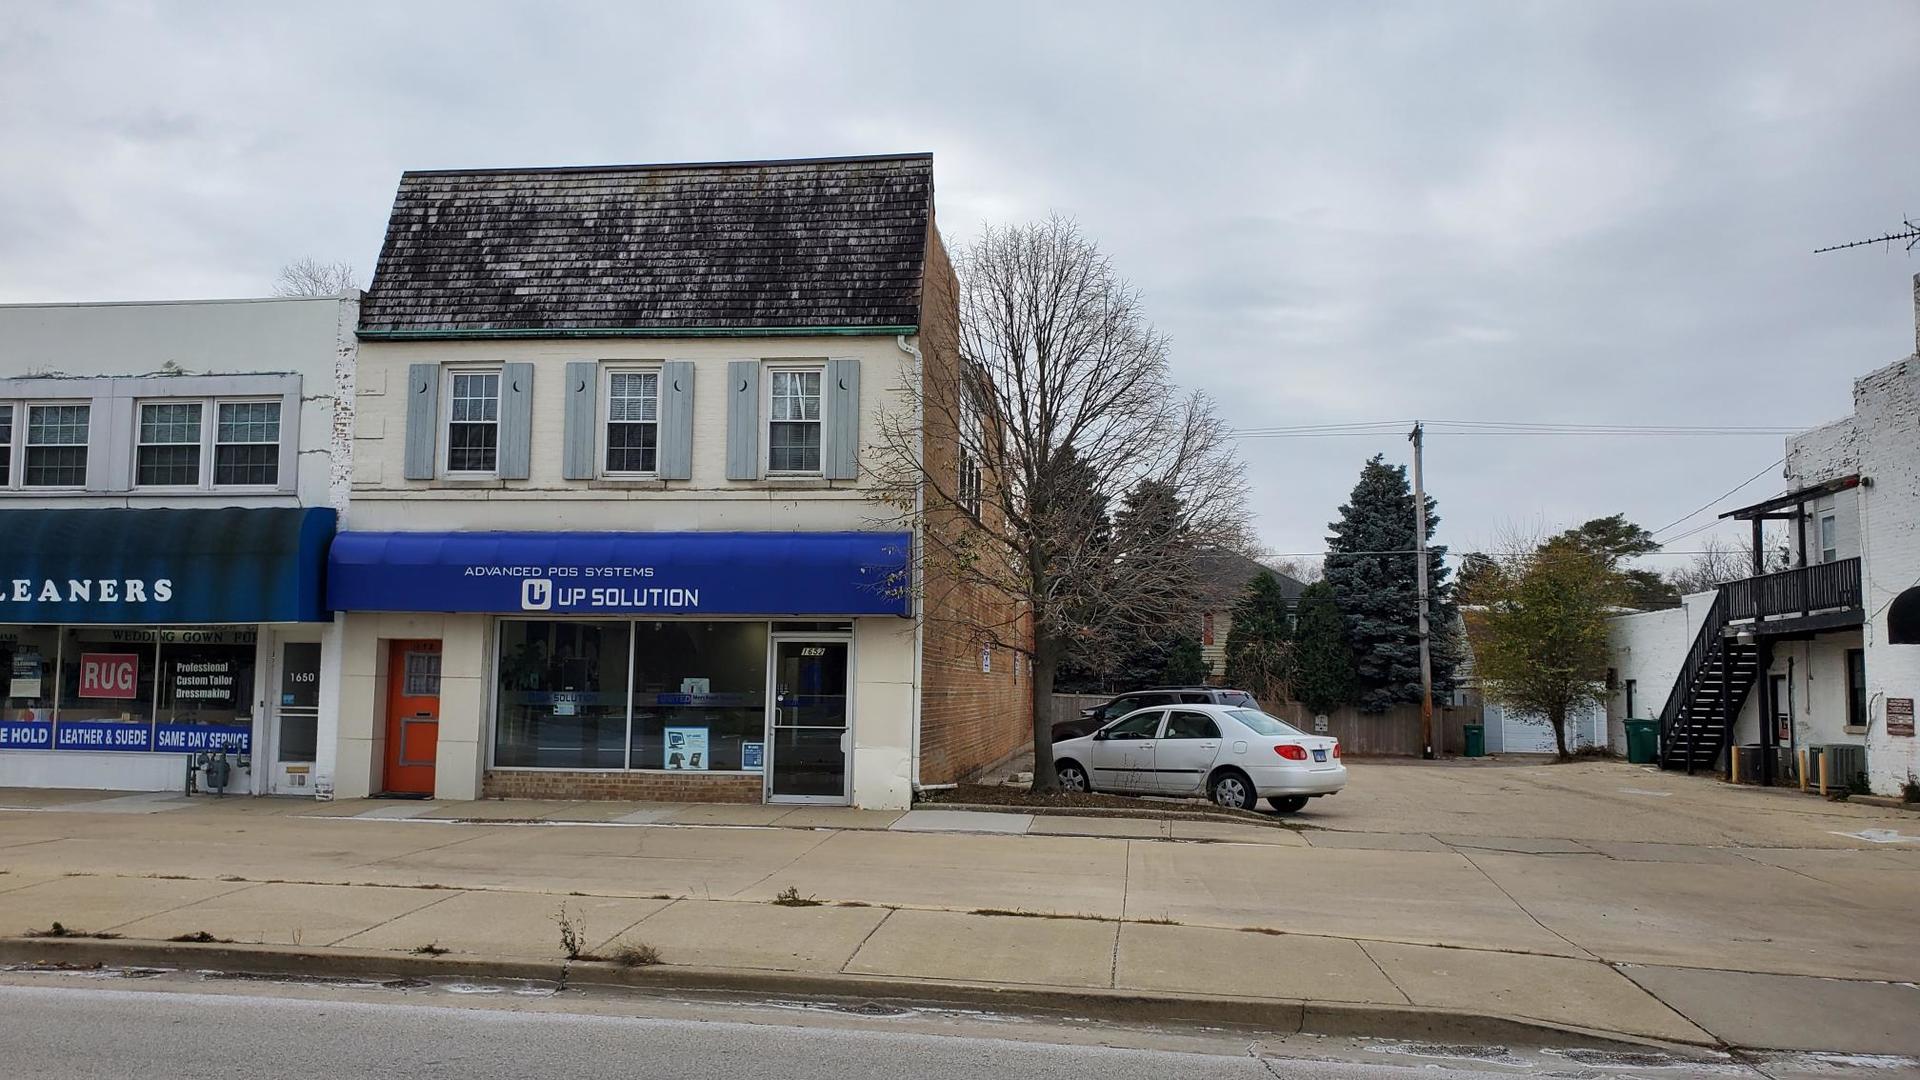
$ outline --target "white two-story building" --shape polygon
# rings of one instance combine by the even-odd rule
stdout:
[[[232,776],[233,791],[310,794],[320,746],[332,743],[339,628],[325,608],[322,583],[327,546],[348,496],[357,295],[335,297],[157,303],[0,305],[0,785],[143,790],[181,789],[194,756],[223,748],[248,764]]]
[[[1756,553],[1786,544],[1792,567],[1765,574],[1757,556],[1751,576],[1685,599],[1681,608],[1619,617],[1612,628],[1616,661],[1615,738],[1622,718],[1660,720],[1663,764],[1697,770],[1726,770],[1728,744],[1761,748],[1749,764],[1758,779],[1780,779],[1816,749],[1827,758],[1830,784],[1846,785],[1859,777],[1877,794],[1897,794],[1920,770],[1914,725],[1914,700],[1920,696],[1920,275],[1914,279],[1916,354],[1855,380],[1853,415],[1786,440],[1785,493],[1721,516],[1750,522]]]

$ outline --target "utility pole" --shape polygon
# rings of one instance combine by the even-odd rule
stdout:
[[[1418,600],[1418,637],[1422,690],[1421,720],[1422,728],[1423,759],[1434,760],[1432,673],[1430,647],[1429,602],[1429,581],[1427,547],[1427,513],[1425,505],[1422,468],[1423,426],[1417,421],[1409,436],[1413,446],[1413,496],[1416,508],[1416,573]]]

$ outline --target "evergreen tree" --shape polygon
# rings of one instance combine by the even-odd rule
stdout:
[[[1098,476],[1069,446],[1062,449],[1056,467],[1062,476],[1061,488],[1078,496],[1068,505],[1069,529],[1087,539],[1074,552],[1078,565],[1060,570],[1100,580],[1113,574],[1113,527],[1107,498],[1098,491]],[[1117,636],[1089,603],[1071,605],[1067,615],[1077,631],[1059,662],[1054,689],[1062,693],[1102,693],[1114,690],[1119,666],[1115,650]],[[1089,589],[1084,595],[1099,595],[1105,590]]]
[[[1271,572],[1262,572],[1253,579],[1233,605],[1226,649],[1226,679],[1229,685],[1246,690],[1262,701],[1278,703],[1290,697],[1293,646],[1286,601],[1277,578]]]
[[[1357,688],[1352,652],[1348,642],[1346,622],[1338,607],[1332,587],[1322,580],[1308,585],[1299,596],[1293,642],[1293,696],[1316,713],[1323,713],[1352,702]]]
[[[1356,704],[1365,711],[1379,712],[1397,704],[1419,702],[1421,694],[1415,543],[1415,506],[1404,466],[1389,465],[1378,454],[1366,463],[1338,522],[1332,523],[1324,575],[1345,618],[1357,676]],[[1430,648],[1435,699],[1451,691],[1458,657],[1453,635],[1446,632],[1457,616],[1444,559],[1446,548],[1430,542],[1439,522],[1433,498],[1427,497],[1427,511]]]
[[[1147,478],[1127,491],[1113,522],[1114,545],[1123,554],[1111,572],[1134,575],[1141,602],[1138,606],[1107,612],[1103,621],[1111,630],[1109,654],[1117,668],[1115,674],[1124,689],[1143,685],[1185,683],[1192,679],[1170,680],[1164,676],[1191,669],[1173,661],[1181,639],[1194,635],[1201,621],[1201,588],[1185,522],[1185,507],[1174,488]]]

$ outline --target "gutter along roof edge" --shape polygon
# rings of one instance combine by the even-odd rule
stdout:
[[[832,336],[892,336],[918,334],[918,325],[855,327],[625,327],[603,328],[449,328],[360,329],[357,336],[363,340],[500,339],[519,338],[608,338],[741,337]]]

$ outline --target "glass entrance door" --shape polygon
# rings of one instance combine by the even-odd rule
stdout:
[[[275,794],[312,795],[312,773],[316,757],[317,731],[319,712],[319,680],[322,644],[317,641],[289,641],[275,639],[279,654],[275,658],[277,692],[272,713],[276,727],[273,733],[274,760],[269,776],[269,790]]]
[[[776,638],[773,647],[771,744],[767,788],[768,801],[848,803],[847,760],[850,739],[848,661],[850,643],[846,640],[797,640]]]

